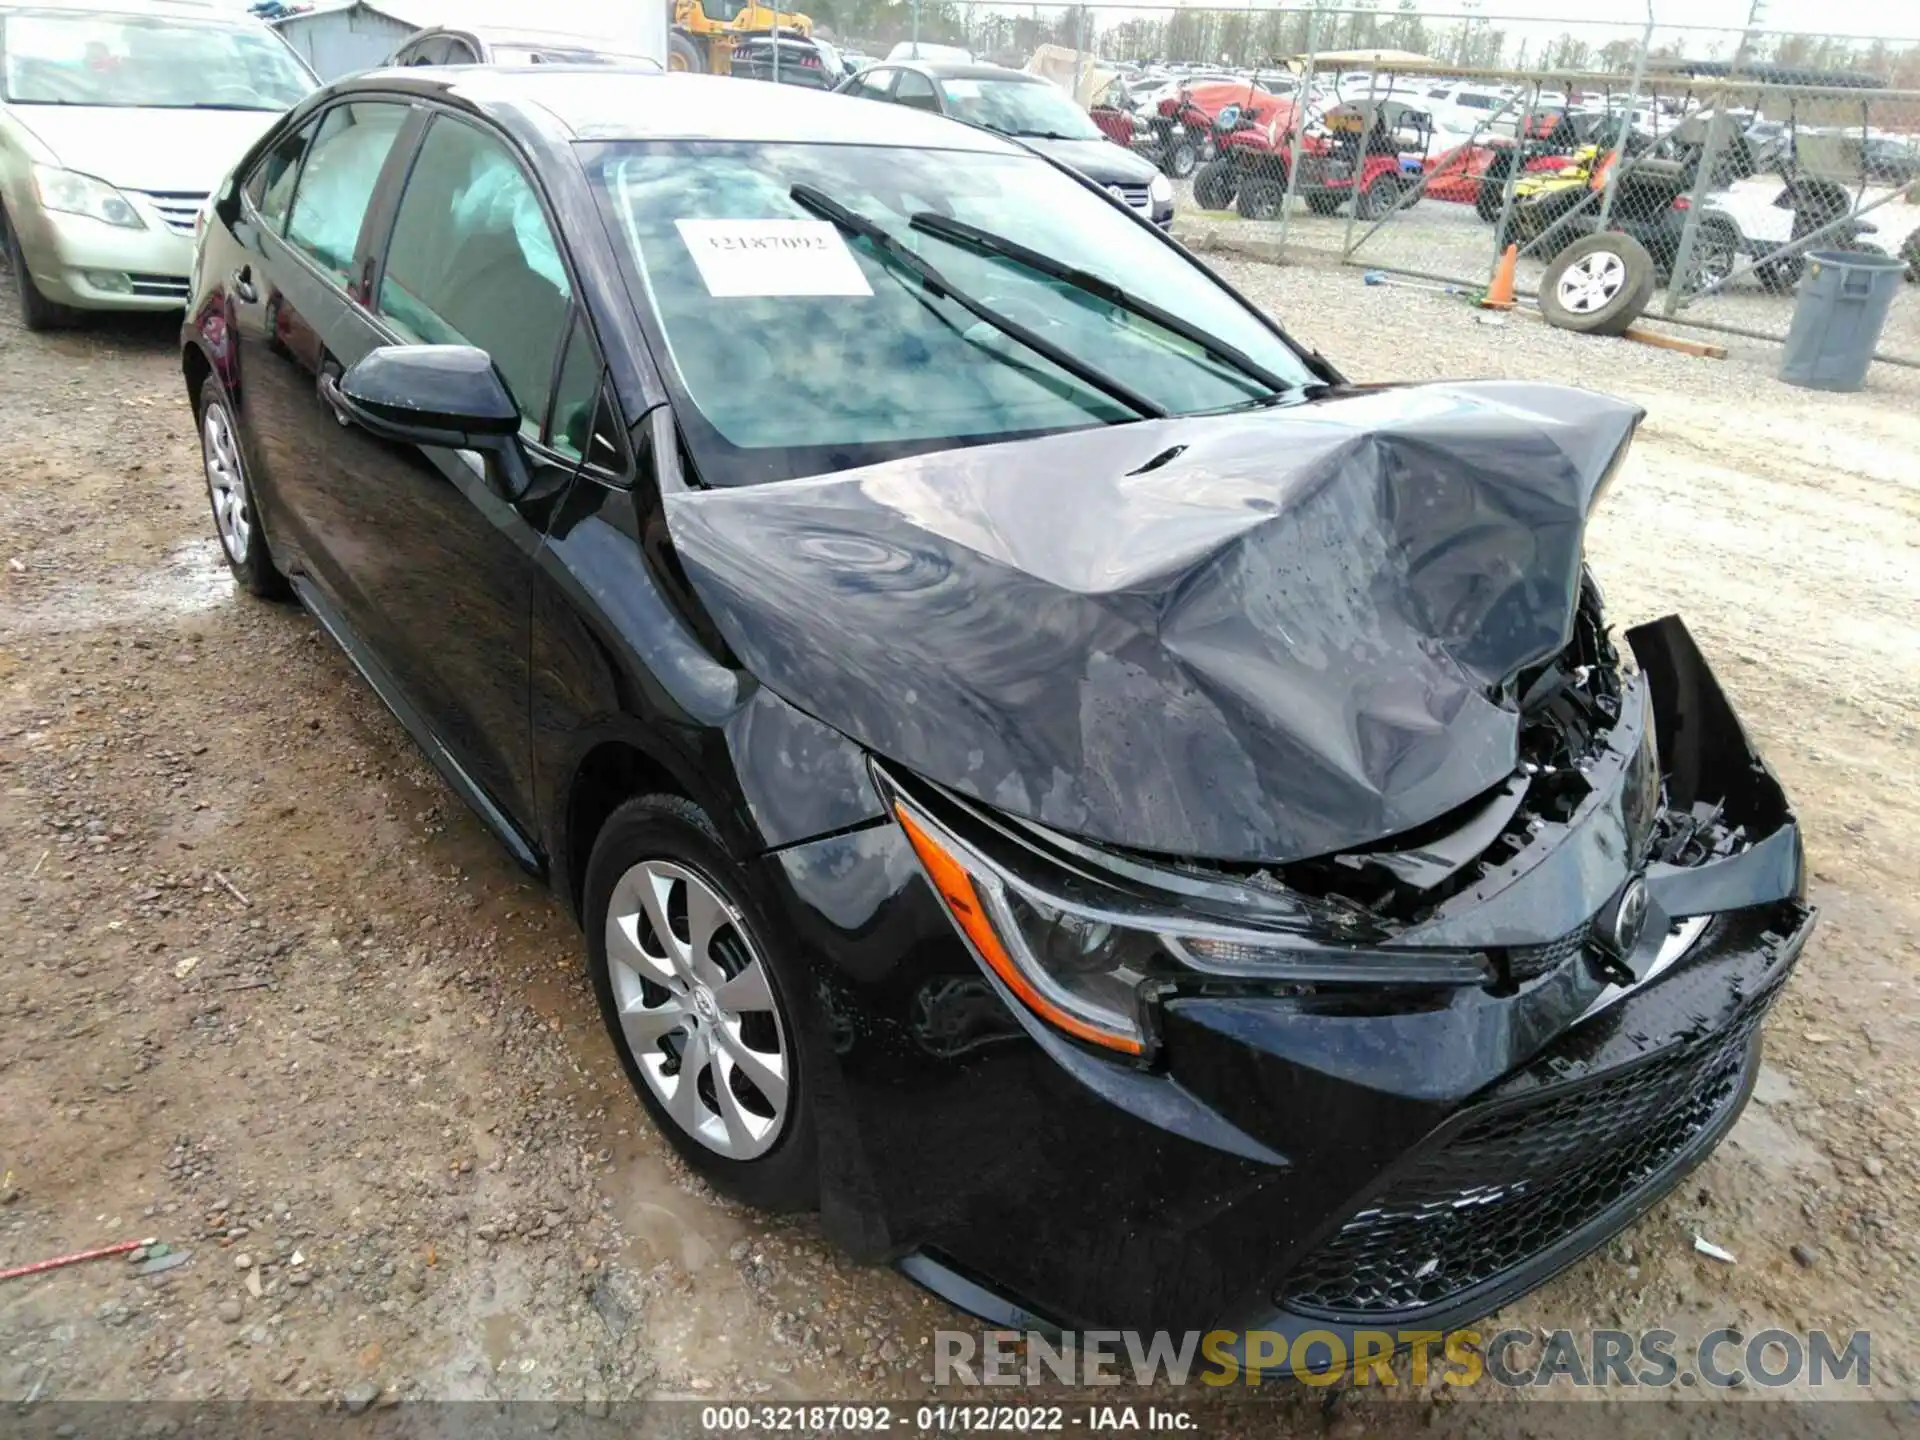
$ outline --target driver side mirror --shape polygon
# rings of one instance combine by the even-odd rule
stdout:
[[[486,352],[466,345],[380,346],[357,361],[337,379],[323,377],[321,391],[341,422],[354,424],[383,440],[418,446],[474,450],[489,456],[489,474],[507,499],[525,492],[530,478],[519,444],[521,414],[509,390]]]

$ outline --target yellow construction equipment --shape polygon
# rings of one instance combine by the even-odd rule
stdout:
[[[675,0],[672,28],[668,43],[668,69],[678,72],[729,73],[734,42],[745,36],[779,31],[783,35],[809,37],[813,23],[809,16],[794,12],[783,12],[754,0]]]

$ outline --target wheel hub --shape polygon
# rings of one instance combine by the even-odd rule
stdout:
[[[769,1151],[783,1134],[789,1113],[792,1058],[786,1027],[766,966],[740,914],[710,881],[686,867],[665,859],[643,861],[630,868],[615,885],[606,918],[607,956],[620,1027],[644,1082],[674,1124],[705,1147],[731,1160],[751,1160]]]
[[[1603,308],[1619,294],[1627,279],[1626,266],[1619,256],[1607,251],[1595,251],[1580,258],[1561,275],[1556,288],[1558,300],[1569,312],[1587,314]]]

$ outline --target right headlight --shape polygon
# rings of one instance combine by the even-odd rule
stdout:
[[[1480,984],[1492,977],[1486,955],[1472,951],[1365,947],[1316,942],[1304,935],[1249,928],[1169,911],[1110,908],[1048,894],[991,862],[911,802],[895,796],[894,811],[930,882],[977,957],[1020,1003],[1042,1020],[1078,1040],[1145,1060],[1153,1043],[1148,1011],[1156,990],[1185,976],[1294,983],[1435,985]]]
[[[144,229],[145,222],[131,203],[119,190],[95,178],[76,172],[36,163],[32,167],[32,178],[41,205],[46,210],[83,215],[120,228]]]

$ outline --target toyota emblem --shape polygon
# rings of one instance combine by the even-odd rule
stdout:
[[[1632,954],[1639,944],[1646,925],[1650,906],[1650,898],[1645,880],[1637,876],[1627,882],[1616,897],[1608,912],[1599,917],[1596,939],[1614,956],[1623,960]]]

